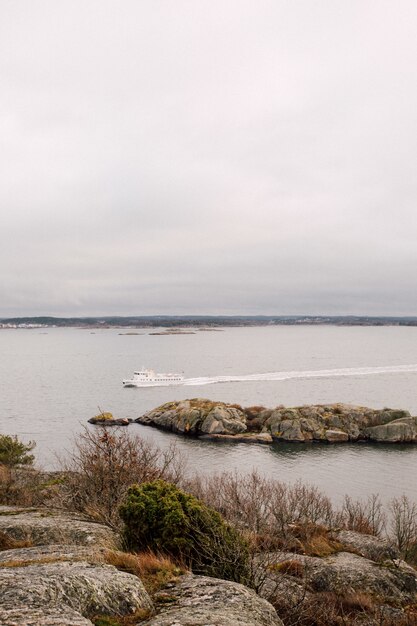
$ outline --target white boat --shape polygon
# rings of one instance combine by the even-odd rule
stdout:
[[[142,368],[141,370],[134,372],[132,379],[127,379],[122,381],[124,387],[144,387],[159,386],[178,385],[184,383],[184,376],[180,374],[170,373],[156,373],[155,370]]]

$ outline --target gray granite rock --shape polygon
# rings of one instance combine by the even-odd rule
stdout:
[[[93,417],[88,420],[89,424],[96,425],[105,427],[116,426],[127,426],[134,420],[127,418],[113,418],[111,419],[107,418]]]
[[[387,540],[381,539],[374,536],[368,535],[350,530],[341,530],[332,534],[335,538],[335,539],[344,545],[356,551],[362,556],[372,561],[379,562],[394,560],[399,558],[399,551]]]
[[[271,444],[273,441],[272,436],[268,433],[249,433],[245,432],[240,434],[235,435],[215,434],[210,434],[201,435],[200,439],[206,440],[217,441],[231,442],[244,443],[254,443]]]
[[[205,437],[205,439],[227,437],[232,441],[248,441],[268,443],[277,440],[296,442],[306,442],[317,441],[331,443],[340,443],[350,441],[417,442],[417,417],[411,417],[408,411],[391,409],[376,409],[339,403],[326,405],[310,405],[289,408],[280,405],[273,409],[262,409],[253,413],[253,408],[243,409],[239,406],[198,398],[176,402],[169,402],[152,410],[137,418],[136,422],[179,433]],[[256,435],[263,435],[264,439],[257,439]]]
[[[328,405],[312,405],[290,408],[280,407],[268,412],[264,412],[263,431],[271,433],[273,439],[298,442],[319,441],[333,443],[362,440],[383,441],[389,442],[400,441],[417,441],[417,418],[411,418],[407,411],[388,409],[378,410],[365,407],[353,406],[339,403]]]
[[[108,550],[104,548],[92,546],[62,545],[56,543],[51,545],[44,545],[22,548],[17,548],[0,551],[0,568],[9,563],[14,563],[16,567],[17,565],[39,564],[48,562],[73,561],[84,561],[90,563],[104,563]]]
[[[0,626],[93,626],[93,623],[79,613],[66,606],[40,609],[36,607],[18,607],[7,609],[2,609],[0,605]]]
[[[282,621],[278,618],[274,609],[267,601],[261,598],[253,591],[237,583],[206,577],[189,575],[181,578],[179,583],[169,585],[156,596],[159,613],[154,617],[142,623],[145,626],[282,626]]]
[[[197,398],[178,402],[169,402],[137,418],[136,422],[184,434],[198,435],[203,434],[218,434],[233,435],[242,433],[247,431],[245,414],[240,409],[224,403]]]
[[[104,563],[109,549],[117,545],[116,535],[104,526],[93,523],[77,515],[44,509],[24,509],[16,507],[0,507],[0,529],[16,539],[30,539],[36,546],[0,551],[0,625],[17,626],[64,626],[85,626],[91,623],[88,617],[95,614],[120,615],[132,613],[139,609],[151,609],[153,605],[141,581],[135,576],[120,571]]]
[[[382,599],[384,603],[393,603],[399,605],[406,605],[417,601],[417,571],[406,565],[391,563],[382,565],[358,555],[346,552],[340,552],[325,558],[312,557],[290,553],[277,555],[277,563],[288,561],[298,561],[303,567],[303,576],[310,592],[327,592],[344,593],[360,592]],[[277,578],[274,573],[271,578]]]
[[[330,430],[326,430],[324,434],[327,441],[331,443],[334,443],[345,442],[349,440],[349,436],[347,433],[340,430],[334,429],[328,429]]]
[[[50,509],[29,509],[0,506],[0,531],[4,532],[15,539],[22,540],[29,540],[35,545],[58,544],[80,545],[113,548],[117,547],[119,539],[116,534],[104,525],[90,521],[80,515],[67,513]]]
[[[397,419],[385,424],[378,425],[366,428],[364,432],[368,438],[372,441],[390,443],[407,442],[405,443],[417,442],[417,417],[405,417],[403,418]]]
[[[57,608],[64,611],[68,606],[73,617],[75,612],[84,617],[96,614],[116,615],[132,613],[141,608],[150,609],[153,605],[140,580],[135,576],[117,570],[113,566],[83,562],[62,561],[17,567],[0,567],[0,608],[4,613],[23,608],[30,614],[34,610],[41,613],[56,612]]]

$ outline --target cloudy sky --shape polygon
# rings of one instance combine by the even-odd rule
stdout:
[[[68,315],[217,313],[222,314],[417,314],[417,2],[409,0],[0,0],[0,316],[45,314]]]

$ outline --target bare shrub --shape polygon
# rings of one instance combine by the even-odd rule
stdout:
[[[324,495],[315,487],[298,482],[294,485],[288,485],[279,481],[261,476],[255,469],[251,473],[244,475],[228,472],[208,477],[198,477],[187,483],[187,488],[195,495],[217,510],[229,521],[240,527],[258,535],[265,535],[278,536],[282,539],[291,533],[291,524],[323,524],[330,527],[335,521],[335,514],[330,499]]]
[[[242,476],[235,472],[225,472],[212,476],[198,477],[186,483],[187,490],[223,515],[227,520],[241,529],[250,533],[261,534],[269,532],[271,518],[269,506],[273,490],[273,481],[263,477],[255,470],[249,474]]]
[[[294,485],[288,485],[276,482],[271,503],[271,510],[275,520],[277,530],[284,534],[288,534],[291,524],[305,525],[306,524],[323,524],[329,527],[333,525],[335,520],[335,515],[330,498],[321,493],[317,487],[305,484],[299,481]]]
[[[415,555],[417,542],[417,504],[412,502],[405,495],[393,499],[390,504],[390,509],[391,515],[390,526],[391,536],[400,553],[401,557],[406,561],[411,559]]]
[[[0,434],[0,504],[8,504],[24,506],[31,506],[43,503],[45,493],[42,492],[42,485],[43,479],[40,472],[33,468],[34,456],[29,454],[35,447],[35,442],[23,443],[16,436],[4,435]]]
[[[380,537],[386,526],[386,516],[384,511],[378,494],[373,494],[365,500],[353,500],[350,496],[345,496],[341,512],[342,523],[345,528],[362,533]]]
[[[51,476],[31,467],[6,468],[0,465],[0,504],[26,507],[39,506],[48,504],[56,491],[58,479]]]
[[[283,598],[275,606],[278,614],[287,626],[352,626],[367,623],[375,624],[374,617],[376,608],[372,598],[363,593],[337,594],[333,592],[320,592],[313,595],[307,595],[297,604]],[[371,622],[363,620],[371,617]],[[386,626],[382,622],[380,626]]]
[[[66,478],[61,487],[57,505],[72,510],[79,511],[118,530],[121,525],[118,509],[130,485],[161,479],[177,484],[182,480],[185,463],[174,444],[163,451],[154,444],[139,437],[132,437],[124,429],[112,429],[101,426],[94,430],[85,429],[75,441],[74,449],[69,459],[62,463]]]
[[[254,470],[246,475],[225,472],[214,476],[196,478],[188,482],[187,489],[210,506],[218,511],[245,536],[249,547],[250,557],[250,576],[247,584],[264,595],[268,589],[267,595],[277,595],[281,582],[276,576],[271,579],[270,573],[283,552],[289,551],[301,553],[327,555],[341,548],[327,536],[327,529],[319,525],[325,523],[331,525],[335,517],[330,499],[323,495],[317,488],[297,483],[292,486],[273,479],[266,478]]]

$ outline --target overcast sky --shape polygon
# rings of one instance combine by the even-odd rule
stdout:
[[[60,315],[153,314],[417,314],[417,2],[407,0],[0,0],[0,316],[45,314]]]

